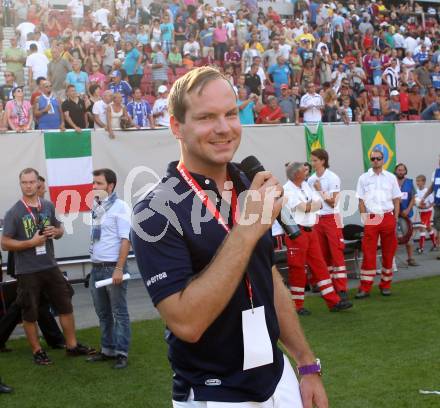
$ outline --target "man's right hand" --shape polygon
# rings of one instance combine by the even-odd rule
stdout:
[[[254,236],[259,238],[269,229],[280,212],[283,205],[283,188],[277,179],[268,171],[263,171],[256,174],[250,187],[247,194],[243,209],[241,209],[240,218],[238,222],[238,228],[248,231],[251,231]]]
[[[34,235],[32,239],[30,241],[32,245],[32,247],[36,247],[44,245],[47,239],[47,237],[39,233],[39,231],[37,231]]]

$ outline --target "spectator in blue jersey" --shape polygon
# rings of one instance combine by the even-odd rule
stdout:
[[[440,90],[440,65],[438,64],[434,66],[434,70],[431,74],[431,77],[432,85],[436,90]]]
[[[154,120],[151,107],[148,102],[142,99],[142,93],[139,88],[135,88],[133,94],[133,101],[127,104],[127,112],[135,126],[143,127],[147,127],[154,128]]]
[[[126,53],[124,61],[122,67],[126,72],[128,76],[128,80],[131,87],[135,88],[140,86],[141,76],[142,75],[138,75],[138,68],[141,66],[142,62],[143,55],[138,49],[133,47],[133,43],[129,42],[125,42],[125,49]]]
[[[114,94],[119,93],[122,95],[124,104],[126,107],[132,95],[132,88],[128,82],[122,79],[122,73],[118,70],[116,70],[111,73],[110,78],[111,78],[111,82],[107,88]]]
[[[421,114],[421,118],[424,120],[440,120],[440,90],[437,90],[437,94],[436,101],[426,108]]]
[[[69,72],[66,77],[66,83],[75,87],[77,93],[84,96],[87,92],[88,83],[89,81],[87,72],[81,71],[82,64],[79,59],[74,59],[72,63],[72,71]]]
[[[251,94],[247,98],[247,89],[244,87],[240,87],[238,90],[238,95],[237,104],[239,111],[239,117],[241,125],[252,125],[255,123],[254,116],[254,111],[258,98],[257,94]]]
[[[416,62],[418,65],[422,65],[424,62],[429,60],[429,52],[428,54],[427,48],[425,44],[422,44],[418,52],[417,51],[413,57],[413,58]]]
[[[277,59],[277,63],[269,67],[268,73],[273,83],[276,95],[278,98],[281,94],[281,86],[286,83],[290,88],[291,71],[289,67],[285,62],[284,57],[278,55]]]
[[[39,129],[45,130],[48,129],[58,129],[64,132],[65,128],[64,117],[59,98],[55,97],[52,92],[52,86],[49,80],[44,82],[42,90],[42,94],[36,99],[33,109],[34,118],[38,119]]]

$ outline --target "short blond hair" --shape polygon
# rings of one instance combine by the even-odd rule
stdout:
[[[185,123],[185,118],[188,107],[187,95],[192,92],[197,91],[199,95],[208,83],[220,79],[225,80],[229,85],[230,83],[224,75],[216,68],[209,66],[204,66],[192,70],[180,78],[173,84],[168,97],[168,110],[170,114],[176,118],[179,123]]]

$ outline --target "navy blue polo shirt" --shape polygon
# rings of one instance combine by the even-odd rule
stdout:
[[[173,400],[185,402],[192,387],[196,401],[241,402],[250,401],[263,402],[272,396],[281,377],[283,369],[283,356],[277,346],[279,327],[274,304],[274,289],[271,269],[274,263],[272,240],[269,230],[258,242],[250,259],[247,270],[252,284],[255,307],[264,305],[268,331],[273,347],[274,363],[243,371],[242,311],[250,309],[250,305],[244,278],[224,310],[205,332],[197,343],[192,344],[182,341],[167,329],[165,337],[169,347],[169,359],[174,372],[173,383]],[[199,225],[197,214],[206,215],[206,209],[177,171],[177,161],[169,165],[166,177],[140,202],[135,207],[131,239],[140,271],[147,289],[155,305],[165,298],[184,289],[195,276],[204,270],[215,255],[227,235],[224,229],[214,217]],[[221,209],[221,199],[214,181],[203,176],[191,173],[193,177]],[[249,181],[236,165],[228,164],[228,171],[238,195],[249,187]],[[232,217],[222,213],[232,227]]]

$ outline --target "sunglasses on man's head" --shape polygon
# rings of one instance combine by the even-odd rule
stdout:
[[[384,158],[380,157],[371,157],[370,160],[373,161],[380,161]]]

